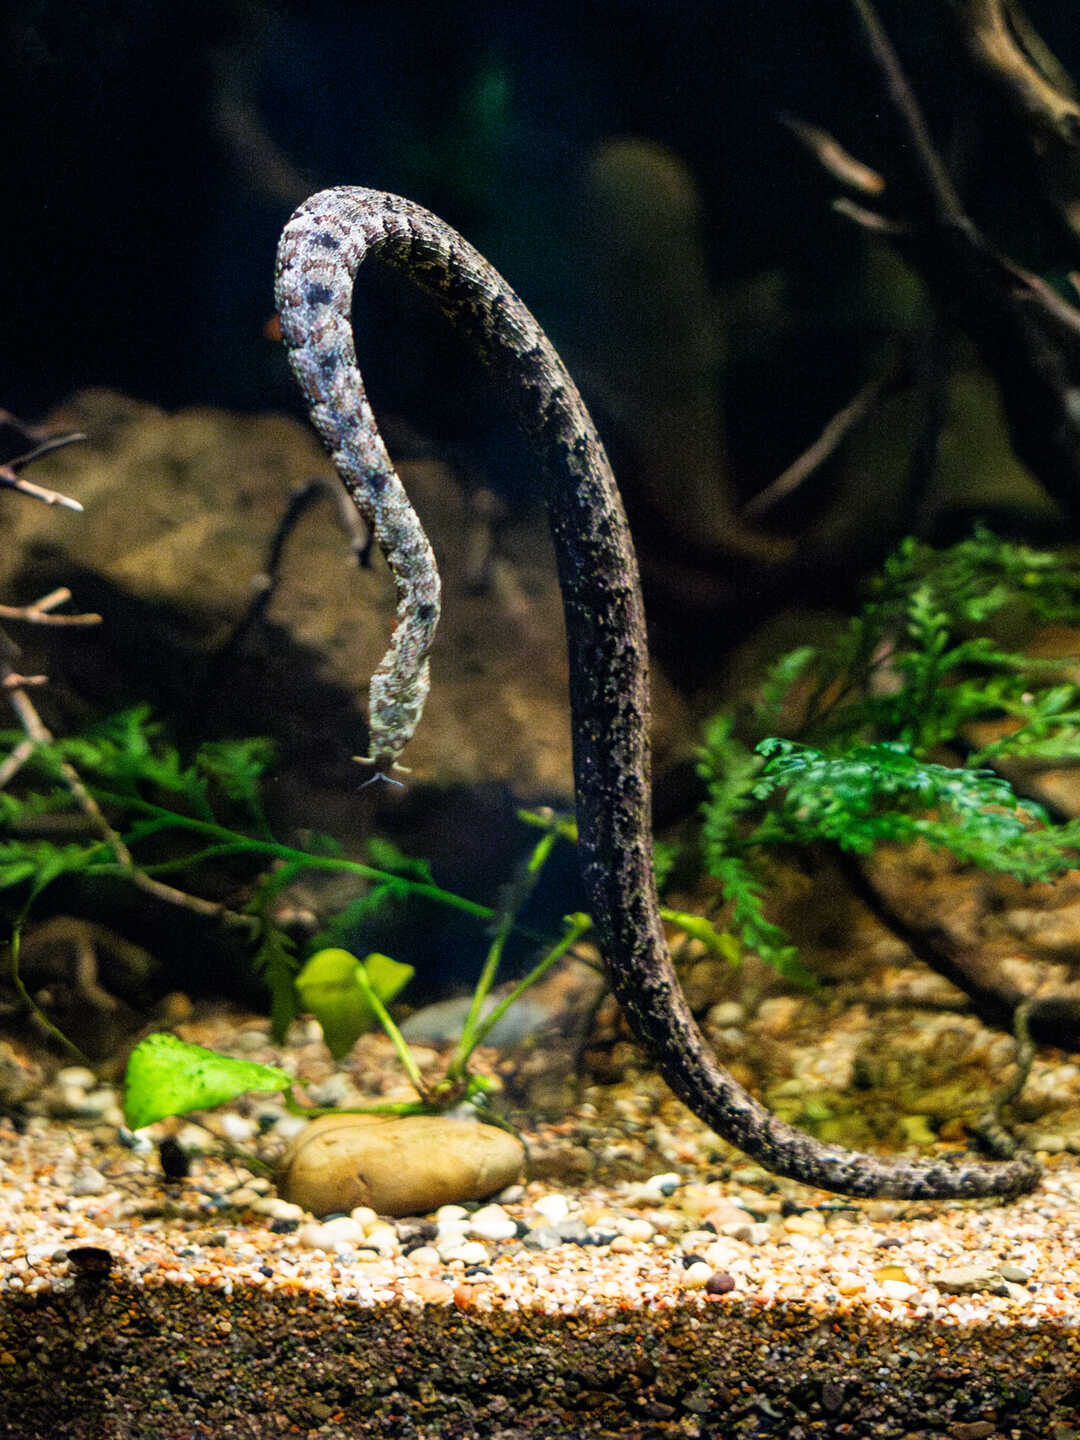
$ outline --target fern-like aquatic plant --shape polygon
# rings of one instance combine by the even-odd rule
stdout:
[[[863,856],[880,844],[926,842],[968,864],[1030,882],[1048,880],[1079,863],[1080,820],[1057,823],[991,767],[1011,759],[1048,765],[1080,756],[1080,691],[1071,661],[1033,658],[1004,644],[991,630],[1039,623],[1080,624],[1080,580],[1071,561],[979,531],[943,552],[909,538],[887,562],[866,603],[830,645],[790,650],[772,666],[759,691],[751,728],[767,735],[755,745],[737,737],[730,716],[718,716],[708,725],[697,765],[708,791],[702,814],[701,848],[706,869],[718,880],[742,942],[790,977],[800,976],[798,958],[785,932],[764,918],[759,860],[769,848],[826,843]],[[1003,733],[980,746],[968,737],[970,725],[997,720]],[[784,715],[790,718],[788,736],[768,735]]]

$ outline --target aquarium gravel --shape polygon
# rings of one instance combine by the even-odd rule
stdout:
[[[558,1124],[538,1125],[527,1137],[547,1177],[511,1187],[493,1199],[392,1221],[365,1209],[320,1220],[278,1198],[268,1177],[249,1173],[223,1152],[242,1143],[271,1156],[296,1128],[273,1100],[252,1097],[200,1124],[167,1121],[133,1137],[118,1126],[117,1092],[70,1067],[45,1092],[54,1111],[0,1126],[0,1434],[16,1437],[373,1436],[751,1435],[1070,1436],[1080,1397],[1080,1162],[1070,1154],[1042,1154],[1047,1173],[1037,1191],[1012,1204],[853,1202],[778,1180],[724,1152],[696,1121],[661,1123],[649,1087],[612,1086],[607,1117],[586,1100]],[[550,1178],[560,1156],[613,1151],[630,1178],[603,1185]],[[166,1180],[156,1144],[168,1133],[193,1155],[187,1176]],[[93,1403],[97,1427],[65,1429],[64,1415]]]

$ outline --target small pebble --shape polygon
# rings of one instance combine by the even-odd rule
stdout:
[[[639,1244],[649,1241],[655,1235],[655,1228],[649,1221],[642,1218],[633,1218],[621,1222],[618,1227],[623,1236],[630,1241]]]
[[[109,1182],[102,1173],[90,1165],[83,1165],[73,1175],[68,1192],[74,1196],[90,1196],[102,1194],[109,1188]]]
[[[998,1266],[998,1272],[1004,1280],[1017,1285],[1026,1285],[1031,1279],[1030,1272],[1012,1264],[1005,1263]]]
[[[280,1221],[299,1221],[307,1218],[307,1213],[302,1207],[275,1196],[258,1196],[250,1204],[250,1209]]]
[[[495,1241],[516,1238],[517,1228],[515,1221],[511,1219],[501,1205],[491,1204],[480,1208],[470,1216],[468,1233],[478,1239]]]
[[[464,1206],[457,1204],[443,1204],[435,1212],[435,1219],[437,1223],[467,1220],[469,1213]]]
[[[725,1271],[714,1271],[704,1287],[707,1294],[720,1295],[728,1293],[735,1289],[736,1285],[734,1277]]]
[[[1002,1277],[999,1267],[975,1264],[947,1268],[939,1272],[932,1277],[934,1285],[944,1293],[957,1294],[966,1294],[997,1289],[1002,1285]]]
[[[532,1208],[544,1217],[548,1223],[554,1225],[567,1218],[569,1211],[569,1204],[565,1195],[558,1193],[552,1193],[541,1197],[533,1203]]]
[[[355,1221],[355,1217],[350,1217],[361,1227],[364,1247],[373,1248],[383,1255],[395,1255],[400,1249],[400,1243],[395,1227],[384,1221],[378,1221],[369,1225],[362,1221]]]
[[[459,1261],[467,1265],[473,1265],[484,1264],[489,1258],[488,1253],[484,1245],[476,1241],[467,1241],[457,1246],[444,1250],[440,1248],[438,1252],[445,1263]]]
[[[559,1247],[563,1242],[557,1230],[550,1226],[542,1226],[529,1230],[522,1238],[522,1245],[528,1249],[542,1251],[550,1250]]]
[[[557,1223],[554,1228],[561,1242],[570,1244],[583,1245],[588,1244],[592,1238],[588,1226],[580,1218],[568,1218]]]
[[[218,1123],[225,1138],[235,1145],[248,1145],[257,1132],[257,1121],[249,1117],[240,1115],[230,1111],[225,1111],[218,1118]]]
[[[408,1252],[408,1261],[418,1269],[429,1269],[439,1266],[442,1262],[438,1251],[433,1246],[419,1246]]]
[[[907,1282],[893,1279],[880,1282],[882,1292],[887,1298],[900,1301],[906,1301],[917,1293],[918,1287]]]
[[[296,1231],[299,1244],[305,1248],[323,1250],[329,1253],[342,1248],[352,1248],[364,1242],[365,1228],[346,1216],[341,1218],[304,1224]]]
[[[714,1274],[712,1267],[703,1260],[699,1260],[685,1268],[681,1277],[681,1283],[684,1288],[693,1290],[706,1289]]]
[[[782,1222],[784,1230],[789,1233],[812,1237],[820,1236],[825,1231],[825,1223],[822,1216],[814,1212],[803,1212],[787,1216]]]

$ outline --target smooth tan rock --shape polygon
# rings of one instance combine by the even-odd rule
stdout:
[[[439,1116],[410,1116],[326,1115],[311,1122],[297,1137],[283,1158],[277,1184],[282,1196],[317,1216],[368,1206],[383,1215],[425,1214],[447,1204],[487,1197],[517,1179],[524,1163],[524,1147],[515,1137],[492,1126]]]

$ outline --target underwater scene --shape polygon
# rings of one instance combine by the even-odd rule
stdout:
[[[876,0],[308,3],[80,6],[15,0],[0,21],[7,186],[0,427],[0,1435],[16,1440],[577,1440],[812,1440],[1075,1440],[1080,1417],[1080,28],[1051,0]]]

